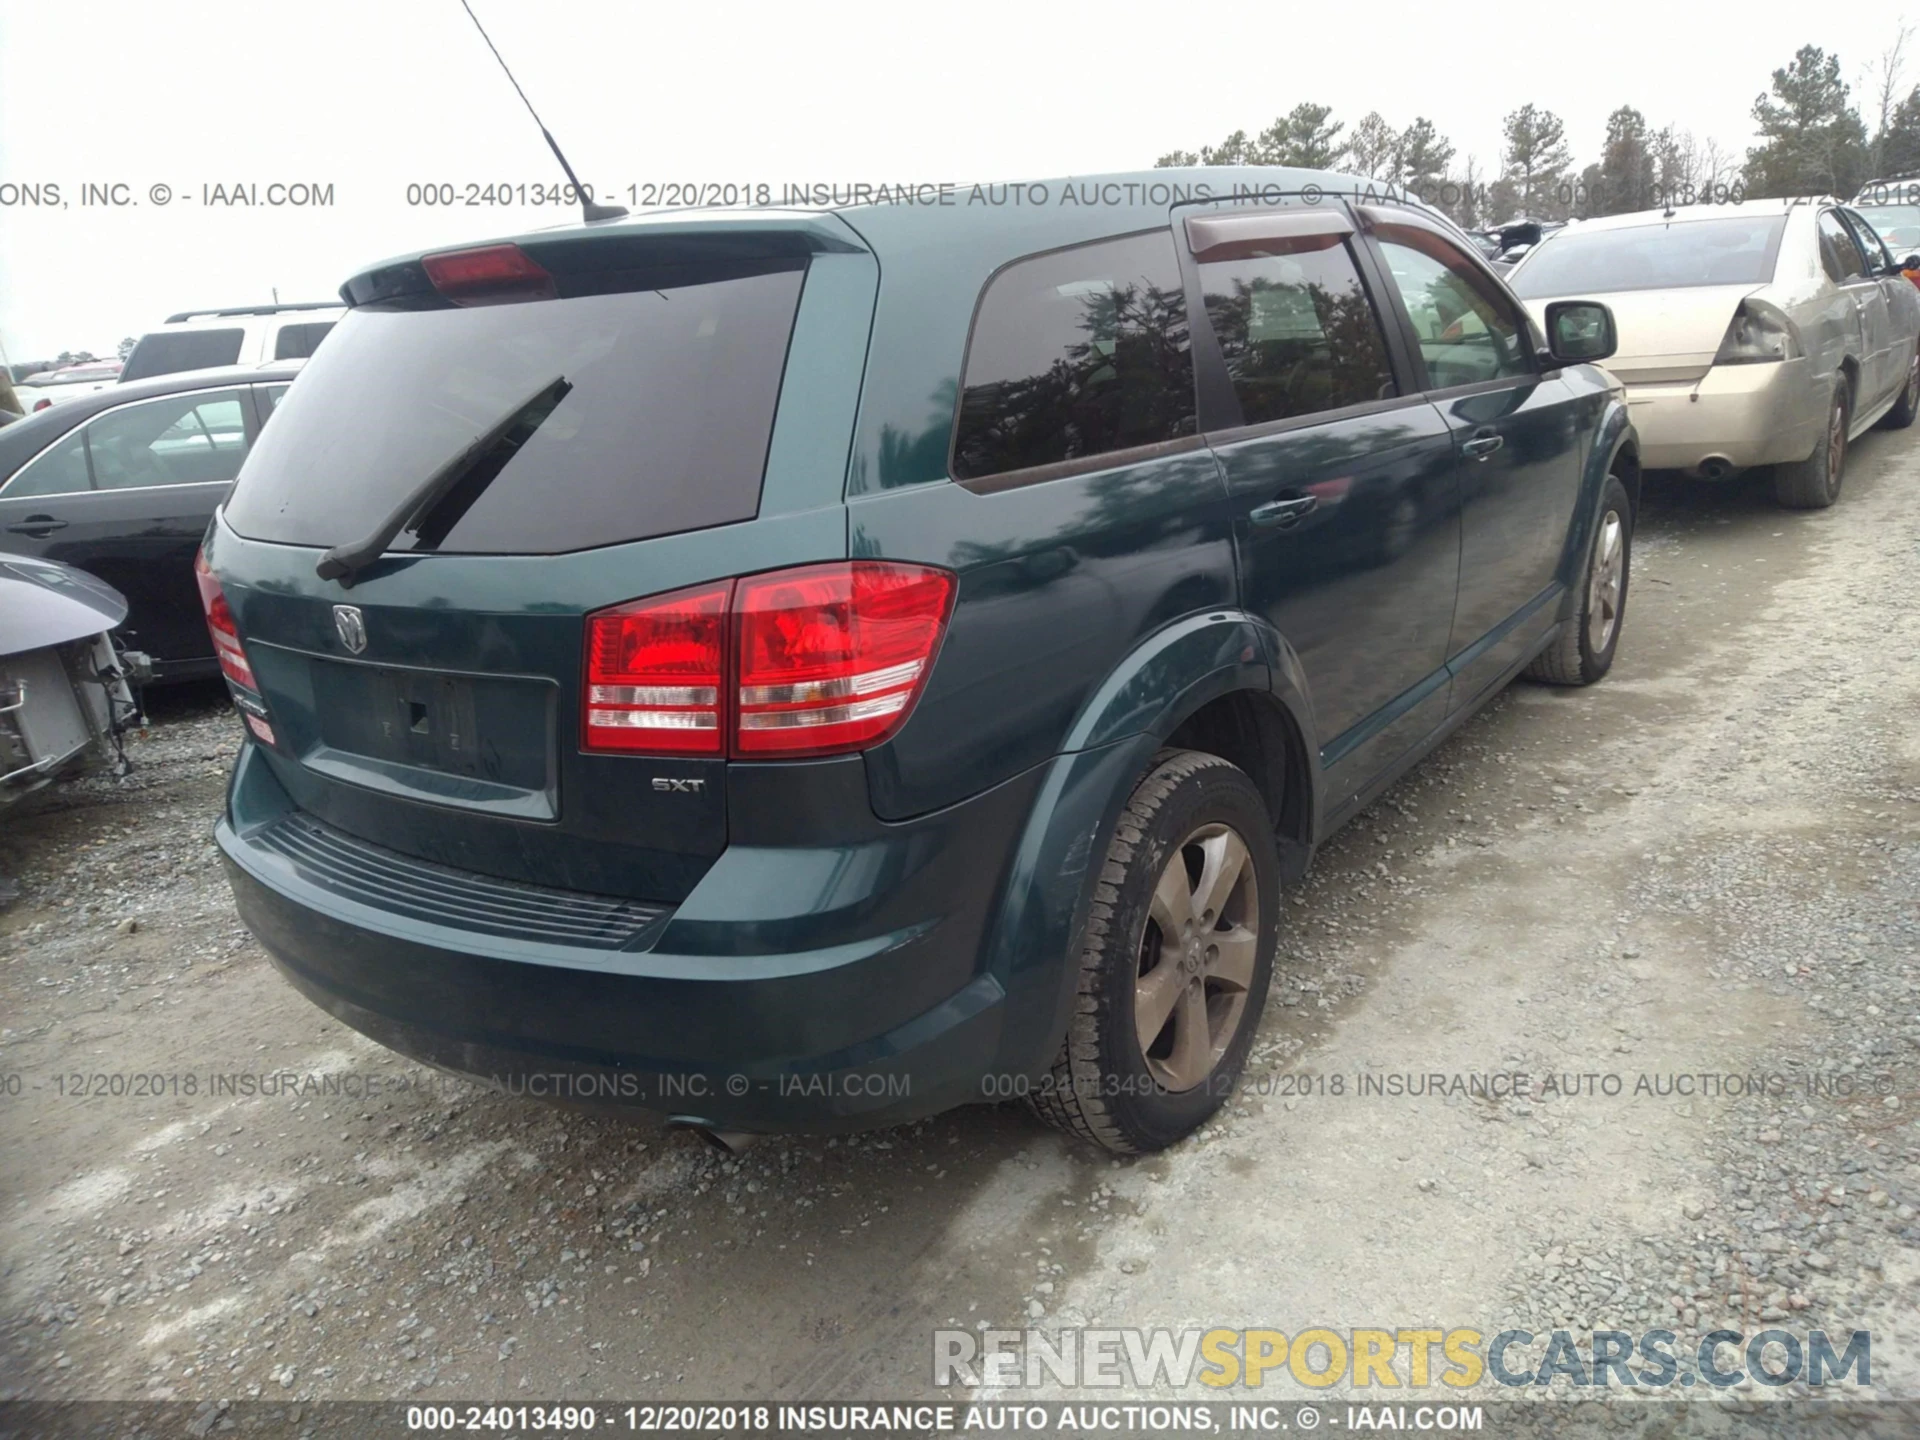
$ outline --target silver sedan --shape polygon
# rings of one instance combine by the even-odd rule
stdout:
[[[1901,263],[1860,215],[1834,202],[1755,201],[1585,220],[1543,241],[1510,272],[1508,281],[1539,318],[1549,300],[1573,296],[1604,301],[1615,315],[1620,348],[1606,365],[1625,385],[1645,465],[1718,480],[1754,466],[1772,465],[1779,503],[1798,508],[1824,508],[1838,497],[1849,442],[1875,423],[1906,427],[1920,412],[1920,291],[1901,274]]]

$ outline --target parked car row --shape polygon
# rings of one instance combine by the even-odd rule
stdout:
[[[35,413],[57,404],[90,395],[118,383],[122,368],[120,361],[90,361],[39,371],[13,386],[22,414]]]
[[[1269,170],[1111,177],[1124,196],[1253,186],[1263,199],[1033,211],[876,206],[609,219],[388,261],[346,281],[347,309],[299,378],[251,367],[134,383],[0,430],[0,517],[7,533],[133,586],[136,637],[178,668],[220,669],[247,732],[216,834],[241,914],[294,985],[351,1026],[426,1062],[485,1075],[559,1074],[578,1095],[659,1109],[708,1134],[868,1127],[1010,1094],[1080,1138],[1123,1152],[1173,1144],[1219,1108],[1249,1052],[1272,971],[1282,897],[1327,837],[1519,674],[1579,686],[1606,676],[1622,639],[1642,470],[1663,465],[1710,477],[1770,463],[1785,504],[1830,505],[1860,429],[1910,423],[1920,399],[1920,294],[1859,210],[1826,203],[1653,212],[1537,232],[1507,278],[1477,241],[1417,201],[1361,203],[1341,176]],[[174,656],[189,593],[207,639]]]
[[[187,372],[242,365],[257,366],[296,364],[310,358],[345,310],[335,302],[307,302],[181,312],[170,316],[164,325],[140,337],[127,359],[121,379],[128,382]]]
[[[200,543],[266,419],[297,373],[292,367],[196,371],[98,389],[0,430],[0,551],[72,564],[101,578],[124,596],[131,610],[122,637],[152,658],[155,680],[213,675],[219,670],[201,610],[192,564]]]
[[[1620,325],[1620,349],[1608,366],[1624,384],[1646,465],[1719,481],[1756,466],[1771,466],[1778,502],[1794,508],[1825,508],[1840,494],[1848,444],[1872,424],[1907,427],[1920,411],[1920,292],[1904,272],[1920,270],[1920,255],[1894,253],[1860,210],[1830,202],[1748,201],[1741,205],[1701,206],[1592,219],[1546,240],[1513,268],[1509,278],[1517,293],[1536,309],[1572,294],[1604,300]]]
[[[130,608],[122,638],[152,655],[154,681],[213,676],[219,669],[201,611],[192,563],[200,541],[276,402],[346,309],[334,301],[179,312],[138,340],[125,363],[99,360],[36,373],[14,387],[16,411],[0,412],[0,554],[31,555],[72,565],[102,578],[124,596]]]

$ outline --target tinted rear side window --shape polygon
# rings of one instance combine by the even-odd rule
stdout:
[[[471,553],[561,553],[750,519],[758,510],[766,454],[805,268],[797,259],[754,273],[700,282],[665,276],[659,288],[466,308],[354,309],[339,324],[274,411],[226,509],[236,531],[259,540],[327,547],[364,537],[413,488],[547,384],[563,378],[572,388],[441,537],[435,549]],[[391,548],[407,549],[415,539],[404,531]]]
[[[1344,242],[1337,234],[1257,241],[1246,253],[1200,265],[1204,304],[1247,425],[1257,424],[1377,401],[1396,394],[1382,330]]]
[[[990,281],[978,308],[967,356],[952,471],[957,478],[971,479],[1180,439],[1197,433],[1193,370],[1184,296],[1171,234],[1164,231],[1087,245],[1019,261]]]
[[[238,361],[245,332],[239,327],[150,333],[139,341],[120,373],[119,379],[124,382],[192,370],[232,365]]]
[[[333,328],[335,322],[327,321],[284,325],[276,336],[274,359],[279,360],[310,358],[320,343]]]

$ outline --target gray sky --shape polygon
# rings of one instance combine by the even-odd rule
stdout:
[[[1529,100],[1562,114],[1579,164],[1595,157],[1607,113],[1624,102],[1740,154],[1751,140],[1751,102],[1803,42],[1837,50],[1863,110],[1871,111],[1869,69],[1902,23],[1885,7],[1616,0],[1597,5],[1283,4],[1209,0],[1162,4],[984,0],[969,4],[637,5],[575,0],[472,0],[583,179],[603,190],[653,182],[975,181],[1143,169],[1159,154],[1259,128],[1303,98],[1330,104],[1350,124],[1373,108],[1397,126],[1422,113],[1487,168],[1498,160],[1500,116]],[[0,0],[0,200],[18,200],[7,187],[57,184],[63,204],[0,207],[0,344],[16,363],[76,347],[103,352],[182,308],[331,297],[340,281],[370,259],[552,222],[552,209],[409,207],[409,182],[551,183],[557,167],[456,0],[331,0],[326,5],[226,0]],[[201,187],[279,181],[333,186],[330,208],[208,208]],[[129,207],[81,206],[86,183],[127,185]],[[170,204],[153,203],[154,185],[171,186]]]

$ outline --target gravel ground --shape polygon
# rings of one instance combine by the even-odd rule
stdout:
[[[1219,1325],[1623,1329],[1871,1328],[1876,1393],[1920,1398],[1920,1080],[1920,505],[1920,451],[1906,435],[1862,440],[1840,506],[1817,516],[1776,511],[1760,478],[1721,490],[1654,484],[1644,508],[1622,656],[1609,682],[1585,693],[1518,684],[1330,845],[1291,902],[1273,1002],[1240,1100],[1176,1153],[1120,1163],[1033,1128],[1015,1108],[982,1108],[851,1140],[773,1139],[731,1159],[646,1122],[546,1109],[411,1066],[333,1023],[281,983],[235,918],[207,835],[238,733],[216,690],[158,695],[130,777],[72,781],[0,820],[0,873],[20,885],[0,929],[0,1398],[837,1398],[926,1394],[934,1326]],[[1361,1094],[1362,1077],[1498,1072],[1530,1076],[1527,1094],[1500,1099]],[[74,1095],[91,1074],[161,1077],[161,1094]]]

